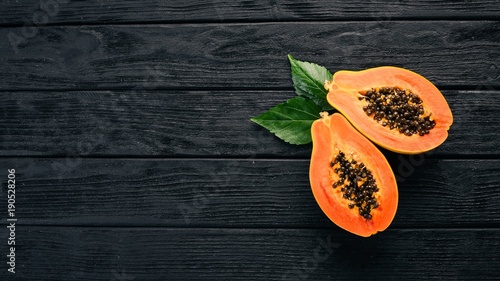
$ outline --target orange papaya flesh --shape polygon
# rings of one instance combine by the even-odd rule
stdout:
[[[362,135],[341,115],[337,113],[330,116],[325,112],[322,118],[315,121],[311,128],[313,144],[309,173],[312,192],[319,206],[330,220],[343,229],[360,236],[367,237],[384,230],[389,226],[395,216],[398,204],[398,193],[396,180],[391,168],[383,154],[379,151],[375,145]]]
[[[360,71],[338,71],[333,76],[333,81],[325,81],[325,88],[329,91],[327,98],[330,104],[347,118],[355,128],[372,141],[382,147],[395,152],[406,154],[416,154],[432,150],[444,142],[448,135],[448,131],[453,122],[452,113],[443,95],[430,81],[418,74],[406,69],[389,66],[384,66]],[[371,93],[374,98],[369,98]]]

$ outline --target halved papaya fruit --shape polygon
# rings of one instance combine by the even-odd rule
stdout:
[[[341,115],[337,113],[329,116],[325,111],[322,117],[314,122],[311,128],[313,146],[310,164],[310,182],[313,194],[319,206],[329,219],[342,228],[352,233],[365,237],[386,229],[390,224],[395,216],[398,203],[398,193],[396,180],[392,170],[386,159],[376,146],[360,133]]]
[[[443,95],[430,81],[418,74],[406,69],[389,66],[384,66],[360,71],[338,71],[333,76],[333,81],[325,81],[325,87],[329,92],[327,96],[328,102],[341,113],[365,136],[382,147],[395,152],[407,154],[415,154],[425,152],[435,148],[444,142],[448,135],[448,131],[453,122],[452,113]]]

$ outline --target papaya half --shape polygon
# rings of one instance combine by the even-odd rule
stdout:
[[[444,142],[448,135],[448,131],[453,122],[452,113],[444,97],[435,85],[421,75],[406,69],[389,66],[383,66],[360,71],[339,71],[334,74],[332,81],[325,81],[325,87],[328,91],[327,98],[328,102],[348,119],[354,127],[369,139],[382,147],[395,152],[406,154],[416,154],[432,150]]]
[[[311,188],[318,205],[331,221],[343,229],[360,236],[367,237],[384,230],[389,226],[395,216],[398,204],[398,192],[396,180],[392,170],[386,159],[376,146],[360,133],[340,114],[336,113],[329,116],[325,111],[320,119],[313,122],[311,129],[311,133],[313,145],[309,171]]]

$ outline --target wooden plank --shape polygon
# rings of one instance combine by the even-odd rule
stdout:
[[[243,159],[239,160],[177,159],[82,159],[78,158],[56,159],[35,159],[29,158],[11,159],[1,158],[0,163],[0,178],[7,179],[7,169],[16,169],[17,180],[16,199],[17,204],[16,215],[24,224],[38,225],[138,226],[213,227],[294,227],[337,228],[329,221],[316,204],[310,189],[308,176],[309,160],[271,160]],[[500,160],[446,160],[391,157],[390,161],[399,181],[399,209],[391,228],[418,227],[500,227],[500,215],[498,211]],[[7,189],[4,181],[2,196],[7,197]]]
[[[294,96],[293,89],[283,91],[183,91],[179,90],[165,91],[114,91],[32,92],[0,92],[0,130],[0,156],[36,155],[41,156],[62,156],[71,155],[94,156],[177,156],[283,157],[308,158],[312,149],[310,145],[301,146],[289,145],[249,120],[276,105]],[[500,129],[500,116],[495,113],[500,111],[499,91],[460,91],[448,90],[443,91],[454,113],[454,122],[448,140],[435,151],[435,155],[498,155],[498,133]]]
[[[26,21],[41,24],[95,23],[171,22],[193,22],[260,21],[311,20],[350,20],[354,19],[371,20],[383,20],[413,18],[479,18],[484,19],[485,17],[496,18],[500,17],[500,9],[497,2],[493,0],[445,1],[440,2],[431,0],[417,1],[394,1],[390,2],[377,0],[367,1],[356,0],[352,1],[309,1],[301,3],[283,0],[270,1],[260,0],[243,1],[211,0],[170,1],[150,0],[140,2],[128,0],[110,0],[104,1],[93,0],[85,1],[49,0],[11,1],[7,0],[0,2],[0,24],[14,24],[23,25]],[[46,18],[38,18],[45,14]]]
[[[289,52],[299,59],[319,63],[334,71],[341,69],[360,69],[383,65],[395,65],[405,67],[420,73],[438,85],[448,87],[465,86],[474,88],[485,85],[499,87],[498,64],[498,46],[500,42],[500,21],[414,21],[408,22],[379,21],[373,22],[348,22],[241,24],[140,25],[122,26],[71,26],[35,28],[31,30],[24,28],[0,28],[0,37],[14,40],[0,40],[0,90],[43,89],[106,89],[147,87],[158,88],[194,88],[198,89],[217,88],[291,88],[289,63],[286,56]]]
[[[496,229],[474,230],[453,229],[445,230],[408,230],[388,231],[368,239],[335,230],[279,229],[237,229],[117,228],[49,227],[18,225],[16,229],[16,279],[10,279],[13,275],[6,270],[7,264],[3,263],[0,275],[8,280],[194,280],[249,280],[366,280],[367,276],[371,280],[495,280],[499,275],[500,231]],[[1,254],[8,253],[7,243],[0,243]],[[6,228],[0,228],[1,237],[8,235]]]

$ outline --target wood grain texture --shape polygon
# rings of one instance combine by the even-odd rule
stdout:
[[[108,228],[18,226],[17,269],[15,277],[4,269],[0,274],[9,280],[79,280],[201,280],[341,280],[454,280],[470,280],[471,275],[480,280],[496,280],[499,275],[500,231],[496,229],[488,230],[410,230],[388,231],[368,239],[332,230],[258,229],[252,230],[242,229]],[[6,243],[0,243],[2,253],[7,252]],[[6,228],[1,228],[0,235],[6,237]]]
[[[0,159],[1,178],[7,178],[7,169],[15,168],[17,176],[17,217],[22,218],[22,224],[39,225],[137,226],[212,227],[236,227],[243,228],[266,227],[291,227],[338,228],[326,218],[317,205],[310,190],[308,174],[309,160],[232,160],[174,159],[170,160],[112,159],[30,159]],[[473,227],[500,227],[498,204],[500,199],[499,160],[446,160],[422,159],[414,157],[410,158],[389,157],[393,169],[399,180],[400,201],[397,215],[390,228]],[[2,194],[6,195],[6,185],[2,182]],[[410,167],[405,161],[415,164]]]
[[[4,0],[0,4],[0,163],[0,251],[0,280],[108,280],[498,280],[500,273],[500,180],[499,135],[500,85],[500,6],[497,0],[440,1],[436,0],[407,1],[359,0],[348,1],[230,0],[141,1],[121,0]],[[308,172],[311,147],[287,145],[248,119],[294,96],[287,57],[289,53],[302,60],[320,63],[332,71],[388,65],[402,66],[420,73],[442,88],[455,116],[447,142],[429,155],[404,156],[384,151],[399,181],[399,209],[389,230],[367,239],[351,235],[328,220],[315,202],[309,186]],[[16,276],[7,272],[8,232],[6,225],[7,169],[16,168]]]
[[[176,156],[241,157],[310,158],[311,145],[298,146],[285,143],[249,119],[294,96],[293,89],[281,91],[188,91],[174,90],[140,91],[0,92],[0,131],[0,156],[62,156],[71,155],[94,156]],[[495,113],[500,111],[500,91],[460,91],[448,90],[443,92],[453,110],[454,122],[448,140],[433,152],[436,156],[459,155],[465,156],[478,155],[498,156],[498,133],[500,129],[500,116]]]
[[[499,67],[500,21],[419,21],[405,22],[366,22],[236,24],[142,25],[120,26],[76,26],[35,28],[28,34],[24,28],[0,28],[0,38],[8,38],[14,34],[18,36],[28,35],[21,43],[11,44],[9,40],[0,40],[0,90],[43,89],[113,89],[150,87],[155,88],[187,88],[191,89],[224,88],[291,88],[289,64],[285,55],[291,53],[298,59],[322,64],[332,71],[343,69],[357,70],[380,65],[395,65],[411,69],[425,76],[439,86],[452,87],[464,86],[474,88],[484,85],[498,87],[500,83]]]
[[[266,0],[232,1],[223,0],[171,1],[149,0],[140,2],[128,0],[115,0],[63,1],[37,0],[21,1],[5,0],[0,3],[0,24],[16,24],[21,25],[31,21],[49,24],[82,23],[108,23],[159,22],[199,22],[252,21],[321,20],[350,20],[354,19],[377,20],[428,18],[498,18],[500,14],[500,8],[496,0],[442,1],[431,0],[417,1],[384,1],[378,0],[364,1],[360,0],[350,1],[329,1],[321,0],[302,2],[282,0]],[[49,15],[45,21],[38,19],[37,13]]]

